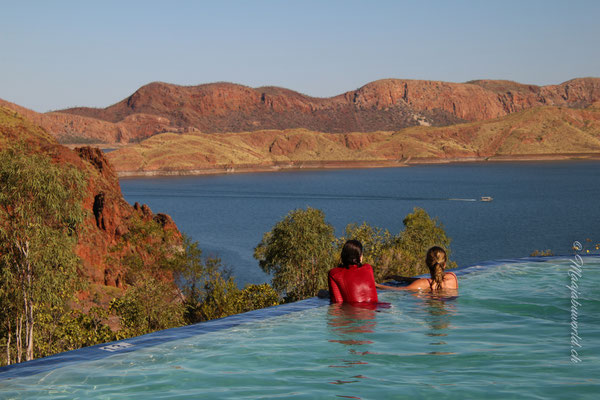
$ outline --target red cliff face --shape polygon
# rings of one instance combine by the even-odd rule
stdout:
[[[145,261],[151,262],[156,255],[151,252],[154,242],[160,241],[162,246],[164,238],[169,238],[169,245],[174,251],[181,243],[181,235],[171,218],[164,214],[153,214],[147,206],[130,205],[123,198],[116,173],[101,151],[97,148],[85,147],[72,150],[60,145],[42,129],[8,108],[0,108],[0,148],[8,147],[23,140],[28,151],[49,155],[55,163],[71,164],[83,172],[88,180],[82,206],[88,215],[78,233],[78,240],[75,251],[81,260],[83,273],[87,281],[100,287],[104,286],[123,287],[128,283],[124,280],[125,265],[123,262],[124,256],[135,255]],[[133,241],[127,234],[141,221],[154,222],[159,234],[153,236],[138,234]]]
[[[547,105],[574,107],[585,107],[600,100],[600,78],[582,78],[551,86],[526,85],[509,81],[480,80],[466,83],[389,79],[372,82],[358,89],[331,98],[315,98],[283,88],[271,87],[252,88],[230,83],[218,83],[193,86],[180,86],[157,82],[142,87],[126,99],[104,109],[78,108],[43,114],[30,111],[28,116],[64,142],[76,142],[81,139],[111,143],[125,143],[142,140],[158,133],[200,131],[207,133],[253,131],[268,129],[280,130],[302,128],[315,131],[344,133],[353,132],[396,131],[407,127],[421,125],[446,126],[461,122],[493,119],[533,107]]]
[[[148,206],[136,204],[132,207],[123,199],[118,180],[114,170],[99,149],[89,147],[75,148],[75,153],[92,169],[88,180],[87,195],[84,201],[84,208],[89,211],[85,226],[85,233],[81,235],[77,247],[77,254],[81,257],[86,273],[92,282],[102,285],[123,287],[124,281],[124,268],[120,261],[120,256],[138,252],[140,248],[137,243],[129,243],[122,240],[130,231],[135,218],[158,223],[161,229],[171,232],[174,246],[179,243],[181,236],[174,222],[167,214],[153,214]],[[138,254],[143,259],[149,260],[153,254]],[[156,238],[148,238],[144,239],[150,242]]]
[[[533,85],[525,85],[510,81],[484,80],[469,82],[496,94],[499,102],[503,107],[506,114],[523,110],[536,106],[546,105],[574,107],[581,108],[589,106],[600,99],[600,79],[596,78],[581,78],[568,81],[558,85],[552,85],[540,87]]]
[[[465,121],[489,119],[504,115],[495,95],[487,90],[475,85],[430,81],[401,80],[389,79],[374,82],[366,85],[354,92],[349,92],[355,105],[363,109],[374,108],[382,110],[399,105],[406,105],[416,112],[431,111],[442,111],[459,119]]]

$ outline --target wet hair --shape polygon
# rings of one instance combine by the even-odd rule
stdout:
[[[340,258],[340,267],[348,268],[349,266],[354,265],[362,266],[361,261],[361,257],[363,253],[363,246],[359,241],[355,240],[348,240],[343,247]]]
[[[426,264],[429,269],[431,277],[431,282],[430,286],[432,290],[437,289],[443,289],[443,281],[445,273],[445,270],[447,259],[446,251],[442,248],[438,246],[435,246],[430,248],[427,252],[426,259]]]

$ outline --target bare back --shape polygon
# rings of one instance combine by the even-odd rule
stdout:
[[[406,286],[395,287],[383,285],[378,284],[377,287],[381,289],[404,290],[431,290],[432,279],[428,278],[419,278],[410,284]],[[446,272],[444,276],[443,285],[443,289],[458,289],[458,281],[456,275],[452,272]]]

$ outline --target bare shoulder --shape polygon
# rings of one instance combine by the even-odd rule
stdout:
[[[458,288],[458,280],[456,275],[452,272],[446,272],[444,276],[444,287],[446,287],[449,289],[453,289]]]
[[[430,287],[431,281],[430,279],[424,278],[419,278],[407,286],[405,287],[408,289],[426,289]]]
[[[457,280],[457,278],[456,274],[450,271],[446,272],[445,271],[444,279]]]
[[[378,289],[391,290],[418,290],[422,289],[429,288],[429,280],[421,278],[416,280],[410,284],[406,286],[390,286],[377,283],[375,285]]]

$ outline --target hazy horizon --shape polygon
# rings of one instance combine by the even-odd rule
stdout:
[[[337,1],[326,2],[226,1],[215,3],[176,1],[168,5],[154,1],[121,3],[110,1],[97,4],[76,1],[13,3],[5,4],[0,19],[0,47],[4,51],[0,68],[0,98],[40,112],[77,106],[106,107],[123,99],[145,84],[156,81],[188,86],[216,82],[231,82],[252,87],[281,86],[313,97],[332,97],[376,80],[390,78],[463,82],[479,79],[500,79],[538,85],[558,84],[574,78],[600,76],[600,53],[596,42],[600,34],[600,1],[505,1],[500,4],[474,1],[381,2]]]

